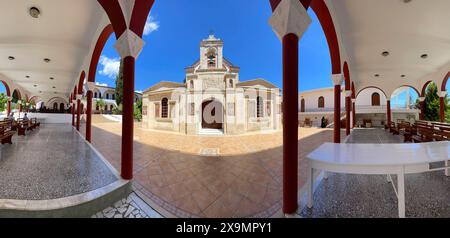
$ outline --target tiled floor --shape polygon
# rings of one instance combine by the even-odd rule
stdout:
[[[383,217],[398,217],[397,199],[391,184],[387,182],[386,176],[370,175],[329,174],[329,179],[321,181],[314,195],[314,206],[311,210],[305,207],[300,213],[300,216],[307,217]],[[405,176],[406,214],[407,217],[450,217],[450,177],[446,177],[443,171],[417,174],[410,174]],[[358,129],[353,131],[351,138],[347,141],[350,143],[402,143],[400,136],[393,136],[382,129]]]
[[[27,133],[26,137],[14,135],[12,145],[5,144],[0,146],[0,199],[37,200],[43,200],[60,198],[95,190],[119,180],[84,140],[68,125],[49,125],[41,124],[40,128]]]
[[[135,129],[134,158],[134,168],[135,184],[139,191],[165,210],[176,216],[185,217],[269,217],[278,211],[281,207],[282,183],[282,133],[229,137],[197,137],[155,132],[143,130],[137,125]],[[93,145],[120,171],[120,145],[121,125],[117,123],[96,123],[93,127]],[[332,129],[323,129],[301,128],[299,132],[299,189],[303,186],[306,180],[305,156],[324,142],[332,140]],[[219,156],[201,156],[200,152],[206,148],[210,149],[214,148],[219,152]]]

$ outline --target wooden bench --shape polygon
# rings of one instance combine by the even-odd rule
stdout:
[[[430,142],[434,141],[434,136],[435,138],[434,131],[431,127],[417,126],[417,135],[413,135],[412,138],[415,143],[419,143]]]
[[[29,125],[29,121],[24,121],[23,119],[19,119],[18,124],[17,131],[18,129],[18,135],[20,136],[24,136],[27,134],[25,133],[27,130]]]
[[[12,144],[12,137],[15,133],[15,132],[10,130],[9,126],[9,122],[2,121],[1,123],[0,121],[0,138],[1,144]]]
[[[395,135],[399,135],[400,133],[398,126],[397,128],[394,122],[391,122],[390,127],[390,132],[394,134]]]
[[[412,127],[410,123],[405,121],[403,121],[398,124],[398,129],[400,133],[400,134],[404,136],[404,142],[413,142],[412,137]]]

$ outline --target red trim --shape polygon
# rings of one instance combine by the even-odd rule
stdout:
[[[414,89],[414,92],[415,90],[419,97],[421,96],[421,95],[419,91],[419,90],[412,86],[408,85],[403,85],[397,88],[398,89],[402,87],[408,87]]]
[[[333,21],[332,17],[326,4],[323,0],[315,0],[311,2],[311,7],[316,14],[321,24],[328,43],[330,54],[332,66],[332,74],[341,74],[341,66],[340,51],[335,27]]]
[[[147,19],[150,11],[154,2],[154,0],[135,0],[135,4],[133,9],[132,18],[130,22],[130,29],[134,32],[139,36],[142,37]]]
[[[59,97],[54,97],[48,100],[47,105],[50,105],[50,102],[55,99],[61,99],[66,103],[67,103],[66,99],[65,99],[62,97],[61,97],[57,96]]]
[[[14,92],[15,90],[17,92],[18,100],[22,100],[22,97],[19,89],[14,89],[13,93],[12,94],[13,96]]]
[[[351,83],[352,97],[354,99],[356,99],[356,92],[354,82]]]
[[[85,71],[82,71],[82,72],[79,79],[78,88],[78,94],[82,94],[83,92],[83,88],[84,80],[86,76]]]
[[[343,71],[345,82],[345,90],[348,91],[351,89],[351,83],[350,83],[351,81],[349,69],[348,64],[347,62],[344,62]]]
[[[332,17],[326,4],[323,0],[299,0],[307,10],[309,6],[315,12],[319,20],[327,40],[329,48],[332,65],[332,74],[341,74],[341,66],[340,51],[335,27],[333,21]],[[273,12],[281,1],[282,0],[269,0]]]
[[[2,79],[1,81],[5,87],[7,95],[7,96],[11,96],[10,91],[9,85],[4,81]]]
[[[114,30],[111,24],[109,24],[104,28],[99,37],[92,55],[88,74],[88,81],[91,82],[95,82],[95,80],[97,68],[101,54],[106,43],[109,38],[114,31]]]
[[[428,86],[432,81],[430,80],[431,81],[427,81],[422,88],[420,96],[423,97],[427,96],[426,95],[426,89]]]
[[[122,10],[118,1],[119,0],[98,0],[99,3],[104,9],[107,14],[116,34],[116,39],[118,39],[127,28],[126,22],[122,12]]]
[[[375,86],[369,86],[367,87],[366,87],[360,90],[357,94],[355,98],[357,98],[361,92],[365,90],[365,89],[374,88],[380,90],[384,94],[386,98],[388,98],[386,93],[380,88]]]
[[[446,86],[447,82],[450,77],[450,70],[445,77],[441,87],[441,91],[446,91]]]
[[[440,122],[445,122],[445,99],[444,97],[440,97]]]

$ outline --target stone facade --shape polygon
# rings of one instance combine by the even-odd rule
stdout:
[[[143,127],[150,129],[163,130],[187,134],[200,134],[212,132],[222,134],[243,134],[248,132],[275,131],[281,129],[281,102],[280,89],[263,79],[258,79],[240,82],[239,77],[240,68],[235,66],[223,56],[223,41],[210,35],[208,39],[203,40],[200,45],[200,60],[185,69],[186,75],[184,83],[166,82],[161,82],[145,91],[143,95]]]

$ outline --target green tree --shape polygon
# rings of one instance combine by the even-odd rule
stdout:
[[[115,81],[116,86],[115,89],[115,100],[117,105],[121,105],[123,102],[123,61],[121,61],[120,65],[120,69]]]
[[[136,103],[134,105],[134,117],[137,121],[141,121],[142,119],[142,99],[138,99]]]
[[[4,93],[0,93],[0,111],[2,112],[6,110],[7,106],[8,98]]]
[[[435,83],[430,83],[426,90],[424,114],[425,116],[425,120],[430,121],[439,121],[440,119],[440,99],[438,93],[438,89]],[[448,110],[448,104],[446,104],[447,106],[446,110]],[[448,99],[445,100],[448,102]]]
[[[102,99],[97,99],[96,102],[96,106],[99,107],[101,114],[103,113],[104,108],[106,104],[104,100]]]

